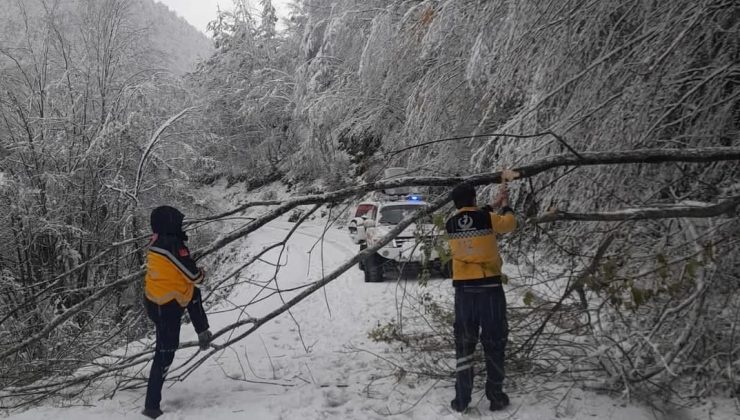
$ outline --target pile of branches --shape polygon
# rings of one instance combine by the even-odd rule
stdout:
[[[681,225],[687,229],[686,235],[676,233],[655,261],[644,261],[641,269],[636,270],[625,239],[620,237],[627,223],[646,225],[665,222],[661,220],[611,222],[592,233],[602,240],[593,252],[581,255],[565,246],[566,240],[543,237],[540,249],[518,249],[517,243],[531,243],[519,234],[504,241],[505,261],[518,261],[518,265],[508,264],[506,283],[510,335],[507,351],[507,376],[513,390],[524,393],[537,390],[544,383],[566,384],[617,393],[653,404],[665,402],[692,402],[708,396],[738,397],[740,390],[740,355],[738,351],[740,308],[734,258],[739,241],[740,221],[737,210],[712,219],[683,219]],[[452,296],[437,296],[432,289],[421,288],[421,294],[405,299],[399,311],[403,316],[370,332],[371,339],[390,343],[404,352],[385,358],[398,373],[436,380],[454,380],[454,347],[452,328],[453,309]],[[563,264],[553,264],[550,259],[538,258],[546,251],[557,253]],[[483,355],[481,348],[476,354],[476,371],[485,371]],[[720,227],[736,233],[722,236],[714,235]],[[666,254],[682,256],[668,260]],[[644,255],[643,261],[656,258]]]

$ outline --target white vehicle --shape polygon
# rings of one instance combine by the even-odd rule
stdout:
[[[360,202],[355,210],[353,217],[348,224],[348,228],[350,237],[355,244],[364,244],[366,240],[366,231],[364,225],[365,221],[376,219],[378,209],[381,205],[381,201],[390,201],[390,197],[395,197],[397,198],[402,196],[415,197],[415,201],[421,201],[420,196],[411,194],[408,187],[396,187],[398,188],[387,189],[383,191],[385,200],[373,200]],[[406,168],[398,167],[393,167],[384,169],[384,175],[383,179],[388,180],[405,175],[407,172]]]
[[[382,282],[385,271],[392,268],[397,269],[407,265],[416,265],[429,264],[444,272],[438,253],[435,248],[435,242],[441,239],[430,219],[428,222],[412,224],[377,252],[360,263],[360,269],[365,271],[365,282]],[[354,242],[360,244],[360,250],[373,246],[405,218],[427,204],[417,195],[409,195],[404,199],[393,201],[366,201],[359,204],[349,225],[350,235]]]

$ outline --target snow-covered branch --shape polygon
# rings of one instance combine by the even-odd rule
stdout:
[[[579,213],[572,213],[557,210],[553,212],[529,219],[530,223],[547,223],[566,220],[571,221],[619,221],[676,218],[700,218],[717,217],[725,214],[730,215],[740,204],[740,196],[735,196],[714,204],[708,203],[701,203],[655,207],[647,207],[619,210],[607,212]]]
[[[187,107],[171,117],[161,125],[158,128],[152,136],[143,153],[138,166],[134,188],[133,197],[137,197],[140,189],[143,175],[143,171],[151,151],[159,140],[163,132],[175,122],[181,118],[194,108],[192,107]]]

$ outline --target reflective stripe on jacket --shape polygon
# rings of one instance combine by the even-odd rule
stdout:
[[[453,285],[483,285],[500,283],[502,263],[497,244],[496,235],[513,231],[517,225],[516,218],[510,207],[502,208],[502,214],[493,213],[476,207],[464,207],[446,221],[446,227],[449,240],[452,262]]]
[[[147,299],[159,305],[163,305],[173,300],[177,301],[180,306],[186,307],[192,298],[194,285],[201,283],[204,277],[202,270],[198,269],[195,263],[190,256],[187,248],[182,242],[169,235],[155,235],[154,240],[147,253],[147,270],[145,278],[145,294]]]

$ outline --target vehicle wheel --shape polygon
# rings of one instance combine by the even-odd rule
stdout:
[[[358,268],[362,271],[364,271],[365,267],[364,259],[360,259],[359,263],[358,264]],[[363,243],[361,244],[360,245],[360,252],[364,251],[367,247],[367,245]]]
[[[374,254],[365,259],[364,265],[364,278],[365,282],[383,282],[383,269],[381,257],[376,254]]]

